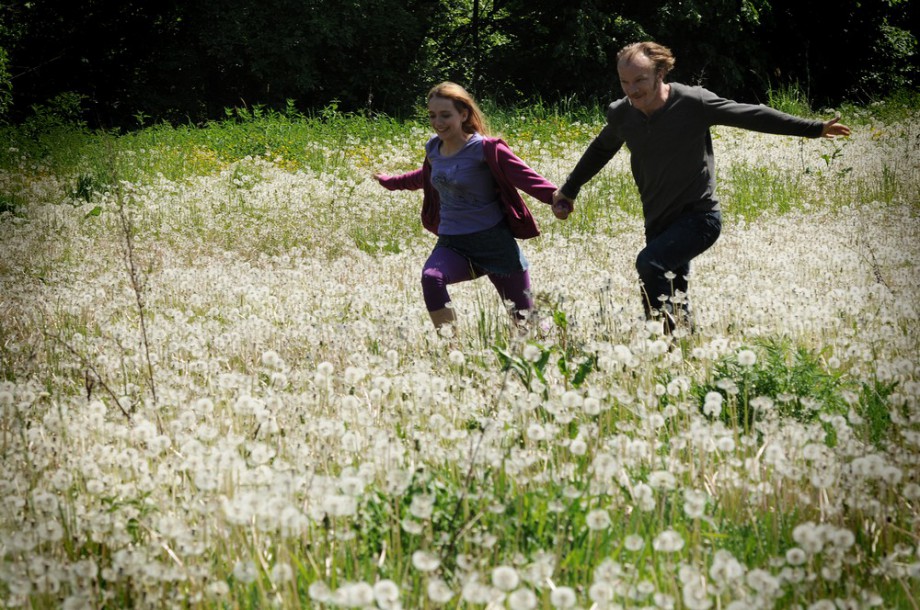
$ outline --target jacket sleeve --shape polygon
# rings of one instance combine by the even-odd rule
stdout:
[[[514,154],[504,142],[498,141],[496,148],[497,160],[509,182],[516,188],[544,203],[551,204],[553,193],[558,189],[555,185],[531,168],[522,160]]]
[[[386,175],[381,176],[379,181],[381,185],[391,191],[400,190],[417,190],[424,187],[423,167],[418,169],[404,174],[392,176]]]
[[[626,100],[622,99],[613,103],[608,107],[606,119],[607,123],[589,145],[561,188],[561,192],[568,197],[575,198],[584,184],[591,180],[613,157],[625,143],[617,134],[616,126],[619,122],[625,109]]]

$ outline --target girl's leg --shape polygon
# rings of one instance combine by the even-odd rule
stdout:
[[[449,248],[435,247],[424,266],[421,279],[423,295],[427,309],[436,327],[451,323],[456,319],[453,309],[449,307],[450,297],[447,289],[448,285],[473,279],[473,275],[469,260]]]
[[[510,300],[513,304],[513,316],[517,319],[521,319],[526,316],[526,312],[533,308],[533,301],[529,273],[526,269],[507,275],[491,274],[487,275],[498,292],[503,302]]]

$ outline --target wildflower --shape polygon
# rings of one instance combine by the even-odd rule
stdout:
[[[720,415],[722,408],[722,404],[724,399],[721,393],[714,391],[710,391],[705,395],[703,410],[704,414],[711,417],[717,417]]]
[[[790,566],[799,566],[804,564],[807,560],[807,554],[801,548],[793,547],[788,549],[785,555],[786,561]]]
[[[632,494],[634,500],[638,508],[646,512],[653,510],[655,508],[656,504],[654,493],[651,487],[644,483],[638,483],[633,487]]]
[[[920,500],[920,484],[910,482],[906,484],[902,490],[902,493],[905,499],[909,501],[915,501]]]
[[[413,552],[412,559],[413,566],[418,570],[424,572],[430,572],[436,570],[440,565],[440,561],[437,556],[429,552],[421,550]]]
[[[344,379],[347,384],[351,386],[357,385],[363,380],[366,375],[366,371],[360,367],[350,366],[344,370]]]
[[[401,521],[401,526],[402,530],[410,534],[415,535],[420,535],[424,530],[423,525],[417,521],[408,518]]]
[[[809,521],[796,526],[793,530],[792,535],[793,539],[806,553],[813,554],[819,553],[823,549],[824,541],[818,528],[814,523]]]
[[[274,583],[286,583],[292,580],[294,575],[292,567],[288,563],[280,562],[274,565],[271,572],[271,578]]]
[[[755,352],[749,349],[743,349],[738,352],[737,357],[739,365],[747,367],[753,366],[756,363],[757,357]]]
[[[749,587],[762,594],[769,595],[775,594],[779,589],[779,582],[775,577],[765,570],[761,569],[753,569],[747,573],[746,580]]]
[[[534,422],[528,426],[526,432],[526,436],[531,440],[537,442],[541,441],[546,439],[547,435],[545,428],[538,423]]]
[[[374,591],[372,586],[362,581],[357,583],[347,583],[338,588],[333,595],[332,602],[336,605],[348,608],[364,608],[374,602]]]
[[[472,604],[487,604],[492,600],[494,593],[491,587],[479,581],[475,576],[463,584],[461,592],[461,598],[465,601]]]
[[[575,592],[572,588],[565,586],[559,586],[552,590],[550,597],[550,602],[554,608],[573,608],[577,602],[577,597]]]
[[[685,543],[681,536],[678,532],[669,529],[662,532],[657,536],[653,542],[653,548],[657,551],[665,553],[677,552],[681,550]]]
[[[624,540],[624,545],[627,550],[632,552],[636,552],[640,550],[644,547],[645,542],[643,538],[636,534],[632,534],[627,536]]]
[[[605,530],[611,526],[611,520],[609,514],[606,510],[600,509],[595,509],[588,513],[586,520],[586,524],[589,530],[596,531]]]
[[[429,581],[427,588],[427,594],[429,599],[433,602],[439,604],[443,604],[448,602],[453,598],[454,593],[447,584],[446,582],[438,578],[434,578]]]
[[[388,579],[377,581],[373,586],[374,597],[379,607],[383,608],[398,607],[398,602],[400,595],[400,590],[397,584],[393,581]]]
[[[590,587],[588,591],[589,598],[594,602],[596,607],[606,608],[613,600],[615,592],[614,588],[611,583],[605,582],[595,582]]]
[[[527,588],[520,588],[513,591],[508,597],[508,605],[511,610],[532,610],[537,608],[539,601],[535,593],[531,590]]]
[[[855,535],[851,530],[843,528],[837,528],[828,534],[828,542],[829,542],[836,547],[842,549],[848,549],[855,544]]]
[[[595,416],[601,413],[602,409],[602,404],[600,400],[594,397],[586,397],[583,403],[582,408],[585,414],[589,416]]]
[[[222,597],[229,594],[230,588],[226,581],[222,580],[218,580],[210,583],[205,587],[207,594],[214,597]]]
[[[729,585],[741,579],[744,575],[744,568],[740,562],[728,551],[721,549],[715,553],[713,562],[709,570],[709,574],[713,581],[721,586]]]
[[[245,584],[249,584],[255,581],[258,576],[258,569],[253,560],[240,560],[235,565],[233,571],[234,578]]]
[[[465,362],[465,358],[464,354],[460,351],[455,349],[450,352],[448,358],[451,363],[456,366],[462,366]]]
[[[615,359],[625,365],[630,366],[634,358],[633,354],[629,348],[624,345],[616,345],[613,349],[613,354]]]
[[[322,508],[324,512],[333,517],[347,517],[355,515],[357,511],[357,502],[354,497],[338,494],[333,494],[324,498],[322,504]]]
[[[648,483],[651,488],[658,490],[673,490],[676,486],[677,481],[673,473],[663,470],[658,470],[651,473],[648,478]]]
[[[423,494],[418,494],[413,497],[410,503],[409,510],[410,514],[417,519],[426,520],[432,517],[435,500],[434,496]]]
[[[713,601],[709,595],[704,581],[696,580],[692,580],[683,584],[682,591],[682,596],[685,607],[689,610],[707,610],[712,607]]]
[[[511,591],[517,588],[520,582],[520,578],[517,570],[509,566],[498,566],[492,570],[492,584],[498,589],[502,591]]]
[[[275,350],[269,350],[262,353],[261,359],[262,365],[267,368],[282,371],[285,367],[285,363],[281,356]]]
[[[538,346],[529,342],[528,344],[524,346],[522,353],[524,360],[531,362],[537,362],[541,358],[543,353],[542,349]]]
[[[687,489],[684,492],[685,501],[683,508],[688,517],[692,519],[697,519],[703,517],[707,500],[707,495],[703,492],[697,490]]]
[[[571,451],[573,455],[580,456],[584,455],[587,451],[587,445],[583,438],[579,436],[572,440],[569,446],[569,450]]]

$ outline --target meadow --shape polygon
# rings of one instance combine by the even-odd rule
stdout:
[[[716,128],[713,133],[725,221],[721,239],[695,262],[690,283],[698,331],[667,336],[643,319],[633,261],[643,242],[641,212],[625,149],[582,191],[576,212],[565,222],[528,198],[543,235],[524,242],[538,305],[525,334],[510,326],[506,310],[485,279],[452,288],[459,323],[450,332],[435,333],[421,300],[420,272],[434,239],[419,224],[420,193],[384,191],[370,176],[419,167],[429,130],[426,122],[344,114],[332,106],[314,116],[249,109],[204,126],[150,126],[125,134],[100,133],[45,117],[5,130],[0,162],[0,601],[10,608],[562,608],[694,610],[920,608],[920,284],[920,116],[915,109],[886,115],[884,106],[845,109],[842,120],[855,130],[847,140],[807,140]],[[601,111],[534,107],[518,111],[488,110],[495,131],[534,168],[559,185],[601,125]]]

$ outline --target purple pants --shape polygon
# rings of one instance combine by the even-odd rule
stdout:
[[[451,301],[447,289],[448,285],[471,280],[482,275],[482,270],[474,267],[465,257],[446,247],[436,247],[427,260],[423,269],[421,281],[426,308],[430,312],[442,309]],[[503,301],[512,301],[515,313],[532,309],[533,305],[529,272],[525,269],[508,275],[500,274],[488,274],[488,277],[497,290]]]

